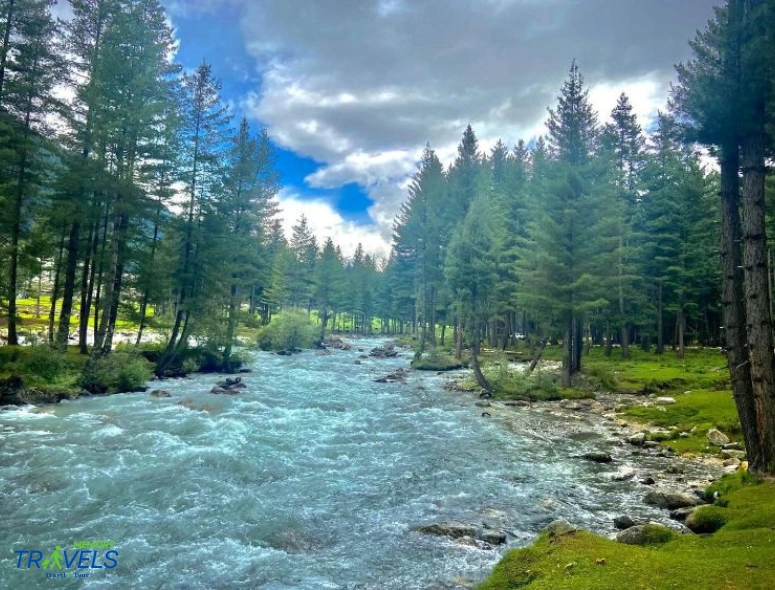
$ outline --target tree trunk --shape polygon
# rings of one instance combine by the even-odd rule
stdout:
[[[746,317],[743,282],[742,255],[740,243],[739,192],[739,155],[737,145],[733,142],[722,147],[720,160],[721,170],[721,205],[720,209],[721,223],[721,252],[722,280],[721,301],[723,308],[725,347],[733,393],[745,440],[749,465],[762,465],[762,457],[759,447],[759,439],[754,402],[745,328]]]
[[[61,348],[66,347],[69,339],[69,332],[75,289],[75,282],[77,269],[79,249],[80,229],[80,222],[74,219],[71,229],[67,247],[68,254],[65,272],[65,280],[58,328],[56,340],[56,345]]]
[[[462,359],[462,326],[459,325],[459,318],[456,318],[456,322],[454,330],[455,346],[455,357],[458,361]]]
[[[538,348],[532,358],[525,373],[526,377],[532,374],[541,358],[547,344],[547,340],[545,339],[540,342],[540,343]]]
[[[658,286],[657,316],[657,354],[660,355],[664,353],[664,315],[663,292],[663,286],[661,281]]]
[[[222,364],[224,370],[228,370],[229,362],[232,352],[237,323],[238,301],[238,285],[232,284],[230,291],[226,340],[226,344],[224,350]]]
[[[620,330],[620,341],[622,356],[625,360],[630,358],[629,343],[629,330],[626,319],[625,312],[624,290],[623,281],[623,255],[622,251],[623,245],[623,241],[621,236],[619,246],[620,250],[619,257],[619,309],[621,325]]]
[[[20,159],[16,191],[12,211],[11,246],[11,256],[9,272],[9,281],[8,332],[8,344],[13,346],[18,345],[17,322],[17,299],[18,277],[19,246],[21,231],[21,217],[27,169],[27,147],[30,115],[28,110],[23,138],[22,153]]]
[[[572,366],[572,353],[573,321],[572,316],[568,322],[563,343],[563,361],[561,383],[564,388],[568,388],[571,386]]]
[[[478,358],[480,347],[480,328],[477,322],[472,335],[471,350],[471,363],[477,384],[483,389],[488,392],[493,392],[494,388],[493,387],[482,373]]]
[[[88,321],[90,316],[91,296],[94,282],[96,262],[96,258],[99,229],[99,219],[96,219],[90,228],[89,237],[87,244],[86,257],[84,262],[82,275],[81,296],[79,320],[79,350],[80,354],[84,355],[88,354]]]
[[[54,341],[54,327],[56,316],[56,306],[58,298],[62,263],[64,255],[64,246],[67,233],[67,224],[65,223],[63,227],[59,245],[57,259],[55,265],[54,279],[51,296],[51,301],[49,313],[48,328],[48,339],[49,345],[53,345]]]
[[[686,325],[685,312],[683,306],[682,306],[679,311],[676,318],[677,344],[677,355],[679,359],[683,359],[685,355],[685,329]]]
[[[742,238],[745,245],[743,254],[744,290],[747,309],[748,348],[754,401],[756,411],[759,451],[756,462],[749,464],[752,471],[766,473],[775,472],[775,357],[773,351],[768,278],[764,187],[766,176],[765,160],[766,140],[764,134],[760,133],[747,138],[743,142],[741,150],[743,176],[742,199]]]

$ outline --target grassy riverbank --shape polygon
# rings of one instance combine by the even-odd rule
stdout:
[[[508,552],[479,590],[502,590],[519,588],[556,590],[563,589],[605,590],[625,587],[635,589],[769,589],[775,587],[775,482],[760,482],[736,473],[712,485],[708,493],[719,493],[716,504],[724,507],[700,508],[719,512],[725,523],[720,530],[708,535],[674,535],[668,541],[644,546],[627,545],[582,531],[554,537],[544,533],[531,546]]]
[[[64,399],[72,399],[84,394],[108,394],[141,391],[154,374],[155,362],[161,354],[161,346],[145,345],[139,349],[121,346],[109,354],[96,360],[87,355],[80,355],[77,347],[72,346],[63,351],[54,350],[46,345],[34,346],[0,346],[0,405],[26,403],[55,403]],[[219,352],[201,348],[193,348],[185,350],[176,365],[171,368],[175,376],[198,372],[205,373],[223,372],[222,359]],[[238,370],[245,360],[238,354],[233,354],[229,365],[230,373]]]
[[[775,483],[757,481],[741,471],[714,484],[707,492],[708,499],[718,496],[714,507],[700,509],[706,518],[717,520],[724,525],[712,535],[675,534],[666,541],[645,546],[631,546],[581,531],[556,537],[543,533],[530,547],[509,551],[480,590],[523,588],[536,589],[576,588],[581,589],[605,589],[622,587],[650,589],[775,588]],[[724,355],[716,350],[688,350],[683,360],[671,353],[660,355],[633,350],[633,358],[625,361],[615,354],[607,357],[603,350],[593,350],[584,358],[585,369],[575,389],[562,393],[563,397],[583,392],[592,395],[600,391],[636,394],[639,403],[617,406],[617,415],[634,430],[642,428],[648,432],[646,438],[677,452],[690,455],[720,455],[721,449],[708,443],[707,433],[710,428],[720,429],[731,441],[741,441],[741,431],[729,384]],[[496,397],[524,397],[524,389],[516,394],[501,386]],[[497,357],[488,370],[494,375],[503,370]],[[559,351],[548,348],[544,358],[554,360]],[[540,373],[533,380],[552,379]],[[526,378],[518,377],[507,382],[513,384]]]

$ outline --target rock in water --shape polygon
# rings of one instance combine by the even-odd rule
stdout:
[[[617,481],[627,481],[634,478],[637,473],[635,469],[631,467],[622,467],[611,476],[612,480]]]
[[[598,463],[609,463],[613,460],[610,454],[603,452],[592,451],[594,452],[589,452],[582,455],[584,459]]]
[[[369,356],[377,358],[394,358],[398,356],[398,350],[395,349],[395,345],[392,343],[388,343],[383,346],[373,348],[370,352]]]
[[[625,530],[633,527],[638,524],[630,517],[625,515],[614,518],[614,525],[617,529],[621,530]]]
[[[710,443],[715,446],[722,447],[730,442],[728,437],[721,432],[717,429],[714,428],[707,431],[707,438]]]
[[[550,536],[559,536],[567,534],[576,532],[577,528],[568,522],[564,520],[555,520],[548,525],[545,530],[548,532]]]
[[[170,393],[168,391],[159,389],[155,389],[150,392],[150,396],[152,397],[159,398],[168,398],[172,397]]]
[[[677,521],[682,522],[686,520],[698,507],[687,507],[673,510],[670,513],[670,518]]]
[[[702,502],[699,498],[686,494],[669,490],[661,489],[657,489],[647,493],[643,500],[647,504],[653,505],[670,510],[675,510],[681,508],[691,507],[700,505]]]
[[[484,542],[491,545],[497,545],[506,543],[507,537],[506,533],[504,531],[496,529],[485,529],[480,533],[479,539]]]
[[[445,536],[454,539],[465,537],[469,537],[473,538],[478,537],[479,530],[473,525],[457,521],[446,521],[419,527],[414,530],[422,534],[441,536]]]
[[[395,371],[383,377],[374,380],[375,382],[380,383],[384,383],[397,382],[401,383],[405,382],[407,371],[401,368],[400,368]]]

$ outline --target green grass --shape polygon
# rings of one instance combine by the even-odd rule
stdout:
[[[687,393],[675,395],[676,404],[662,406],[632,407],[625,410],[624,415],[633,418],[636,422],[647,423],[669,430],[671,436],[652,438],[660,440],[662,446],[669,446],[679,453],[714,453],[719,450],[708,443],[706,433],[711,428],[717,428],[729,436],[731,440],[741,441],[742,434],[734,401],[730,391],[726,390],[706,390],[698,389]]]
[[[544,533],[532,546],[508,552],[479,590],[531,589],[564,589],[605,590],[617,588],[662,590],[667,589],[757,589],[768,590],[775,587],[775,483],[757,483],[746,474],[736,474],[723,479],[717,488],[723,491],[721,498],[726,508],[713,507],[713,511],[723,511],[725,523],[718,532],[708,535],[677,535],[667,542],[643,547],[626,545],[585,532],[579,532],[552,538]]]

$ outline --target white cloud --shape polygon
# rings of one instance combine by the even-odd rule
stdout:
[[[465,124],[472,123],[484,151],[499,138],[511,146],[520,138],[527,140],[545,132],[546,107],[553,106],[572,59],[577,59],[602,122],[607,120],[620,92],[627,91],[644,128],[666,98],[674,64],[690,55],[687,42],[711,15],[716,0],[587,0],[578,3],[565,0],[385,0],[227,0],[240,9],[246,50],[254,57],[263,85],[244,101],[247,113],[265,125],[281,146],[321,163],[321,169],[306,178],[310,186],[332,188],[356,181],[375,203],[369,211],[382,236],[389,236],[391,223],[405,194],[404,187],[422,147],[429,141],[446,165],[452,161]],[[197,7],[217,11],[215,0],[188,0]]]
[[[351,257],[355,251],[359,242],[363,247],[364,251],[379,259],[388,257],[390,247],[389,241],[382,235],[377,227],[362,225],[345,219],[328,203],[322,200],[311,200],[283,189],[278,196],[280,216],[285,234],[289,240],[292,236],[292,229],[302,214],[306,216],[311,230],[317,239],[318,244],[321,248],[326,239],[330,237],[336,244],[340,246],[345,257]]]

